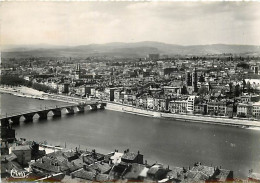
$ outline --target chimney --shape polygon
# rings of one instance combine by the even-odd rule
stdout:
[[[87,170],[87,165],[83,165],[83,169],[86,170]]]
[[[71,175],[72,180],[73,178],[74,180],[74,176],[75,177],[73,173]]]
[[[187,170],[184,166],[183,168],[183,172],[186,173],[187,171]]]

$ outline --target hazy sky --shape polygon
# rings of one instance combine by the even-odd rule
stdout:
[[[95,43],[121,42],[158,41],[168,43],[185,45],[222,43],[229,44],[249,44],[260,45],[260,2],[55,2],[54,2],[0,2],[1,31],[0,36],[2,45],[19,44],[45,44],[68,45],[79,45]]]

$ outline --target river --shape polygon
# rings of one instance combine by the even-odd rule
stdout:
[[[36,118],[33,123],[22,123],[15,128],[17,137],[23,137],[29,140],[43,141],[46,140],[49,144],[65,146],[75,148],[76,146],[82,149],[88,148],[89,149],[95,148],[98,152],[107,153],[117,149],[121,152],[128,148],[132,151],[140,151],[143,155],[150,165],[156,161],[165,165],[176,166],[191,166],[198,161],[206,165],[221,166],[224,168],[234,170],[234,177],[246,178],[248,173],[249,169],[260,172],[260,130],[242,129],[237,127],[223,126],[208,124],[191,123],[180,121],[155,118],[148,117],[106,110],[101,110],[97,111],[88,111],[82,114],[67,115],[63,114],[61,118],[54,119],[50,116],[47,120],[39,121]],[[6,94],[1,94],[1,108],[2,114],[17,112],[48,106],[60,105],[62,102],[52,101],[46,101],[19,97]]]

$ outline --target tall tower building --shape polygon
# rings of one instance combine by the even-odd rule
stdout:
[[[187,72],[186,77],[186,82],[187,86],[192,86],[192,78],[193,80],[192,75],[190,72]]]
[[[194,80],[193,84],[194,88],[194,92],[198,92],[198,88],[197,85],[198,79],[196,67],[194,73],[194,77],[193,82]]]
[[[81,77],[81,70],[79,62],[76,66],[76,75],[77,79],[80,79]]]

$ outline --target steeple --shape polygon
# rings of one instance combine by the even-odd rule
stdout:
[[[76,68],[76,76],[77,74],[78,78],[81,78],[81,74],[80,76],[81,73],[81,70],[80,65],[81,64],[77,63]]]

